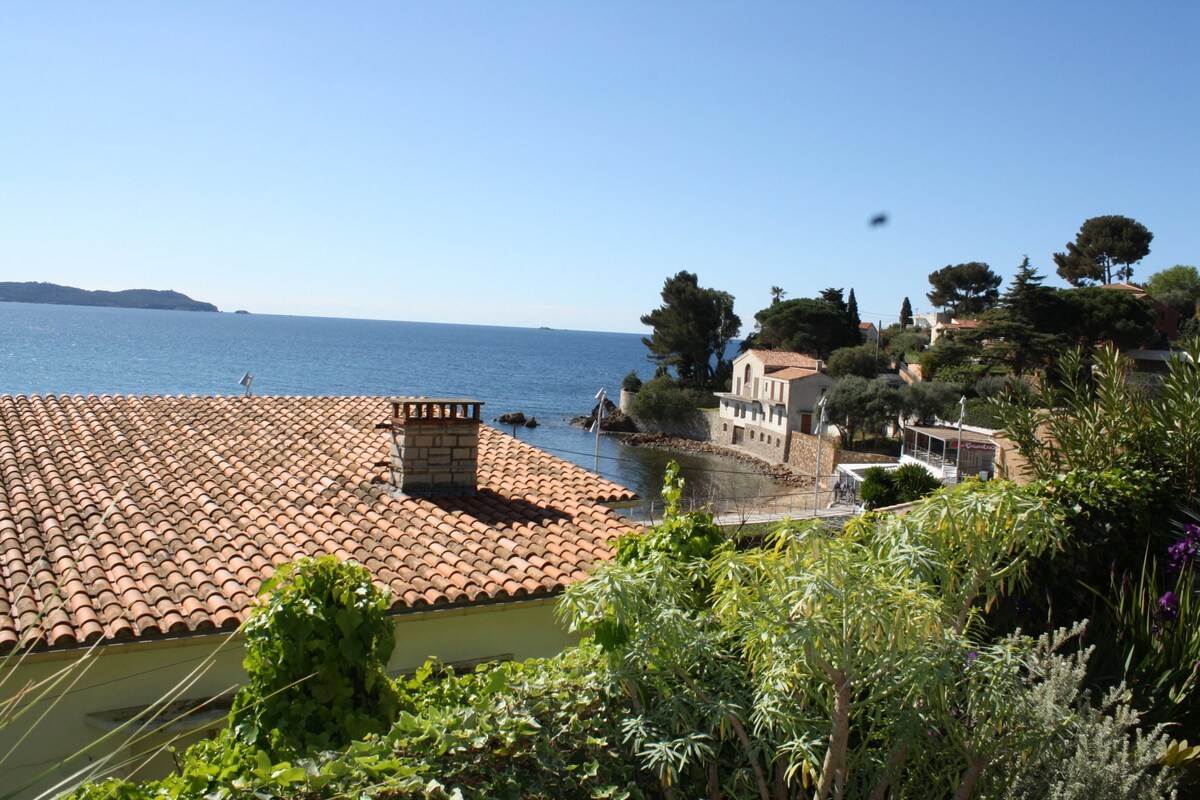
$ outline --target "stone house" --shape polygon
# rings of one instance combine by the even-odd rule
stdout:
[[[789,462],[793,433],[813,434],[819,421],[813,417],[821,399],[837,382],[825,372],[822,361],[798,353],[751,349],[734,358],[731,391],[718,393],[719,407],[711,436],[715,443],[741,448],[761,458],[781,463]]]
[[[398,675],[432,659],[459,664],[554,655],[572,640],[554,618],[553,603],[566,587],[611,555],[611,539],[636,527],[613,508],[636,501],[635,493],[482,424],[478,401],[455,398],[2,396],[0,400],[0,648],[11,656],[0,665],[9,693],[66,669],[70,684],[59,702],[33,710],[37,725],[0,728],[0,785],[12,789],[46,771],[47,776],[24,794],[42,791],[87,762],[110,755],[148,778],[170,766],[162,747],[175,735],[209,736],[222,725],[229,694],[244,678],[239,626],[255,602],[257,590],[278,566],[305,557],[331,554],[366,566],[377,584],[390,590],[398,643],[388,668]],[[162,697],[173,699],[171,714],[215,697],[214,703],[132,744],[104,745],[71,762],[68,757]]]

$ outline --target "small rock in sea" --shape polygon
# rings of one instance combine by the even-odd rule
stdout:
[[[497,419],[501,424],[514,425],[521,425],[526,423],[526,418],[522,411],[503,414]]]
[[[536,417],[531,417],[525,421],[525,427],[530,428],[536,428],[539,424]]]

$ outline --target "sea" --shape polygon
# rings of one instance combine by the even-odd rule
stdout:
[[[594,435],[570,423],[573,418],[591,413],[601,388],[616,402],[622,378],[632,371],[647,379],[655,369],[638,334],[276,315],[171,311],[0,302],[0,394],[229,395],[246,391],[239,381],[249,372],[253,394],[286,396],[411,395],[466,397],[483,401],[487,421],[517,410],[539,422],[536,428],[494,425],[546,451],[637,491],[643,503],[625,513],[651,522],[661,514],[662,477],[669,460],[679,461],[689,505],[712,504],[717,510],[744,509],[783,493],[770,481],[736,460],[706,454],[673,452],[626,445],[619,434]]]

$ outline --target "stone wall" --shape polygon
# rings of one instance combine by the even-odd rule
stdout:
[[[897,463],[897,458],[880,454],[851,451],[840,449],[836,437],[823,437],[820,446],[820,474],[826,477],[831,476],[839,464],[890,464]],[[817,459],[818,437],[793,431],[790,445],[787,464],[793,471],[805,475],[813,475],[817,469]]]
[[[663,433],[690,440],[727,444],[717,438],[720,425],[719,415],[715,409],[710,411],[695,411],[680,421],[668,422],[631,417],[640,432],[653,433]]]
[[[390,450],[392,472],[396,478],[398,489],[408,493],[471,493],[476,487],[478,423],[471,420],[434,420],[426,423],[409,421],[400,430]]]
[[[882,454],[842,450],[838,450],[835,455],[835,465],[846,464],[891,464],[898,463],[899,458]]]
[[[817,470],[818,446],[820,451],[821,473],[826,476],[832,473],[836,463],[837,448],[833,438],[792,432],[787,463],[792,470],[801,474],[812,476]]]

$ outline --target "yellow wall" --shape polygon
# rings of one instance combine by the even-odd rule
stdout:
[[[13,696],[29,683],[48,678],[61,669],[76,665],[51,698],[34,704],[26,715],[0,732],[0,789],[12,789],[48,768],[52,774],[21,797],[32,798],[80,767],[115,749],[122,758],[159,748],[168,737],[156,734],[131,747],[121,745],[130,731],[122,731],[83,758],[64,765],[64,760],[106,733],[88,714],[150,704],[167,695],[197,667],[208,667],[173,696],[180,698],[208,697],[229,691],[244,680],[242,642],[229,636],[204,636],[98,648],[88,655],[83,651],[32,654],[19,664],[4,666],[0,698]],[[403,615],[396,618],[397,645],[388,668],[394,674],[412,671],[431,657],[446,663],[508,657],[520,660],[555,655],[572,641],[553,616],[553,600],[540,600]],[[171,757],[163,752],[138,775],[150,777],[171,768]]]

